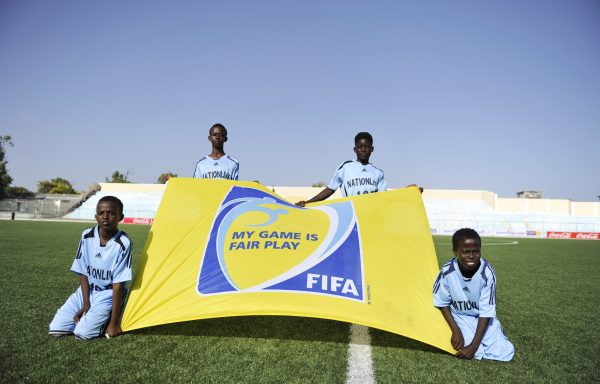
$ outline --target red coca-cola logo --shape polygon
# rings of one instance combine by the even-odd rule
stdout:
[[[600,240],[600,233],[594,232],[547,232],[547,238],[560,239],[574,239],[595,240]]]
[[[596,240],[600,239],[599,233],[577,233],[576,236],[577,239],[581,239]]]
[[[573,234],[570,232],[548,232],[548,238],[561,239],[571,239]]]
[[[153,224],[154,219],[152,218],[136,218],[126,217],[125,219],[124,217],[123,223],[128,224],[142,224],[149,225]]]

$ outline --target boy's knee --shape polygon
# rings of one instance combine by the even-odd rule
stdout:
[[[90,340],[95,338],[99,336],[101,332],[99,331],[101,330],[96,327],[90,328],[91,327],[81,326],[81,321],[75,328],[75,329],[73,333],[74,334],[76,339],[79,340]]]
[[[96,338],[102,335],[105,325],[110,317],[104,316],[106,315],[100,316],[88,312],[76,325],[74,331],[75,336],[81,338],[79,339],[88,340]]]
[[[76,324],[72,319],[68,319],[58,313],[54,318],[49,325],[49,335],[56,337],[62,336],[66,334],[72,334]]]

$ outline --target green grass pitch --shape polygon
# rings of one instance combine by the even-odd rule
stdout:
[[[107,383],[111,382],[132,383],[345,383],[349,324],[318,319],[287,317],[249,317],[216,319],[173,324],[134,331],[112,340],[99,339],[89,342],[76,342],[72,337],[54,340],[47,336],[48,325],[56,310],[76,287],[79,279],[69,272],[81,230],[92,224],[15,221],[0,221],[0,383]],[[509,337],[517,349],[514,361],[510,363],[462,361],[426,345],[397,335],[371,329],[375,378],[378,383],[550,383],[583,383],[600,382],[600,241],[485,238],[482,251],[495,268],[498,280],[497,296],[498,314]],[[150,227],[145,226],[123,225],[135,244],[134,269],[139,259]],[[451,257],[449,237],[434,237],[440,264]],[[517,240],[517,245],[493,245]]]

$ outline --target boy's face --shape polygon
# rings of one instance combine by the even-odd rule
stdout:
[[[354,152],[355,152],[359,161],[364,164],[368,163],[371,155],[374,150],[374,148],[369,140],[365,139],[359,139],[354,148]]]
[[[99,228],[106,232],[111,233],[116,231],[118,227],[118,223],[123,219],[124,215],[120,212],[119,207],[116,202],[108,201],[102,201],[98,203],[95,216],[98,224]]]
[[[209,133],[208,139],[211,143],[214,146],[218,147],[222,147],[225,142],[227,141],[227,131],[220,127],[212,127]]]
[[[472,271],[476,270],[479,266],[480,261],[481,257],[481,244],[475,239],[466,238],[468,239],[460,240],[458,248],[454,252],[462,269],[466,271]]]

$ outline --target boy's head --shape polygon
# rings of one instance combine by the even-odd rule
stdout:
[[[222,147],[227,140],[227,130],[223,124],[217,123],[212,126],[209,130],[209,134],[208,139],[214,147]]]
[[[474,230],[470,228],[463,228],[458,230],[454,233],[452,237],[452,241],[453,251],[457,250],[459,246],[461,241],[468,239],[472,239],[476,240],[481,247],[481,239],[478,233]]]
[[[373,140],[372,135],[367,132],[359,132],[355,137],[355,144],[354,151],[357,155],[357,159],[363,164],[367,164],[369,162],[370,156],[374,150],[373,144]]]
[[[371,134],[367,132],[359,132],[355,137],[354,142],[355,140],[355,146],[358,145],[358,142],[363,139],[368,141],[372,146],[373,144],[373,138]]]
[[[481,256],[481,239],[478,233],[474,230],[470,228],[462,228],[455,232],[452,239],[453,252],[462,270],[469,272],[475,271],[479,267]]]
[[[224,125],[220,123],[215,123],[209,130],[209,135],[213,135],[212,134],[215,129],[220,129],[225,135],[226,136],[227,134],[227,130],[225,126]]]
[[[120,199],[114,196],[103,196],[98,202],[96,209],[96,215],[95,215],[99,228],[109,233],[115,232],[118,227],[118,223],[124,218],[123,211],[123,204]]]

